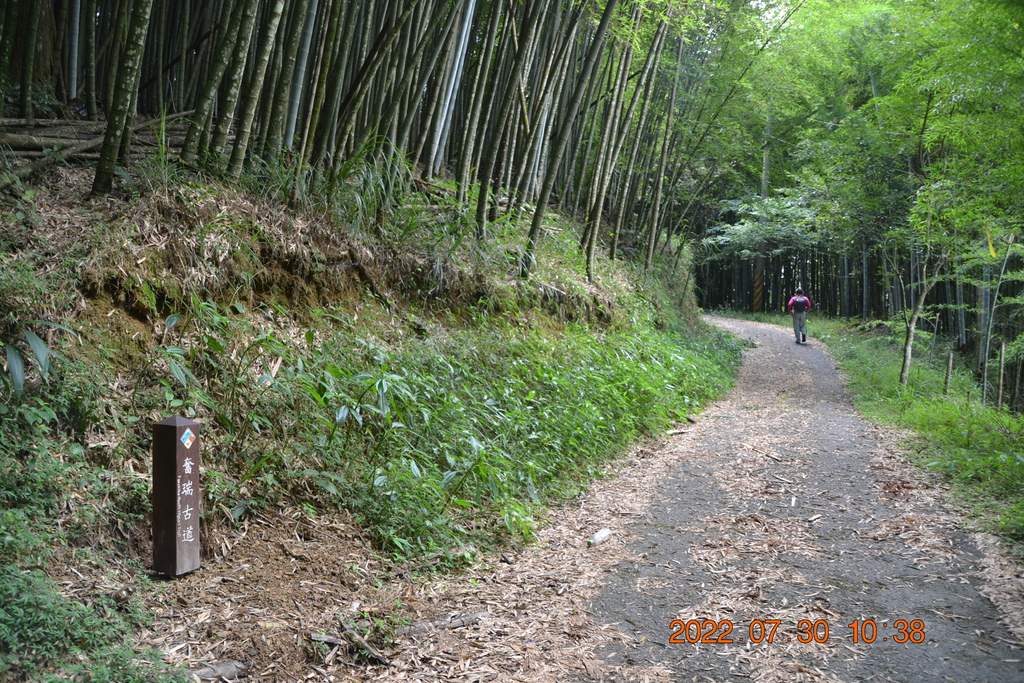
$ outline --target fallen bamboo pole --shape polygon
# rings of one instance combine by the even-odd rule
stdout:
[[[9,172],[0,181],[0,190],[5,190],[19,180],[48,167],[57,161],[73,155],[93,149],[103,144],[104,134],[91,139],[63,149],[58,149],[52,154],[20,167],[16,168]],[[157,125],[163,120],[164,122],[190,115],[191,111],[176,114],[172,116],[152,119],[139,123],[132,127],[133,132]]]

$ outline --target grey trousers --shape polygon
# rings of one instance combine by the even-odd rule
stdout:
[[[792,311],[794,331],[797,343],[802,341],[802,336],[806,335],[806,325],[807,311],[800,312]]]

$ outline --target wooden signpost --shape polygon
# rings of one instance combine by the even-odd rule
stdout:
[[[171,417],[156,423],[153,427],[153,488],[152,493],[153,515],[153,570],[171,576],[180,576],[200,567],[199,513],[200,504],[199,475],[200,468],[198,423],[181,417]]]

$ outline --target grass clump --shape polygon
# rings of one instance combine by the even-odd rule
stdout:
[[[652,433],[685,414],[698,411],[703,402],[722,391],[728,383],[729,353],[710,358],[660,333],[596,335],[587,328],[571,328],[557,335],[491,329],[462,332],[432,347],[425,345],[397,358],[404,387],[401,421],[415,426],[396,429],[388,452],[363,470],[362,511],[378,537],[390,548],[426,550],[439,532],[480,542],[474,527],[487,520],[487,512],[511,534],[532,537],[533,507],[540,502],[575,494],[600,471],[604,462],[638,437]]]
[[[41,386],[18,398],[0,404],[0,681],[53,681],[73,679],[83,681],[173,681],[185,679],[160,663],[160,654],[134,650],[126,644],[137,629],[149,623],[150,614],[136,598],[117,604],[109,594],[95,589],[73,598],[63,595],[45,571],[55,551],[80,541],[88,532],[83,518],[72,518],[69,527],[54,524],[70,490],[85,488],[93,470],[82,460],[83,449],[58,428],[75,422],[76,395],[63,386]],[[91,504],[114,492],[108,487],[88,499]]]
[[[7,680],[115,682],[186,681],[183,672],[175,672],[161,663],[159,652],[136,652],[125,642],[137,628],[149,623],[149,613],[138,603],[126,607],[117,604],[108,596],[94,595],[88,604],[67,598],[57,591],[51,580],[40,569],[22,569],[15,565],[0,567],[0,676]],[[5,534],[13,530],[5,524]]]

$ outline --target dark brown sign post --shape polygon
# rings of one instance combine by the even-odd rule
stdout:
[[[200,567],[199,514],[200,501],[199,480],[200,457],[199,423],[180,417],[171,417],[153,425],[153,570],[174,577],[193,571]]]

